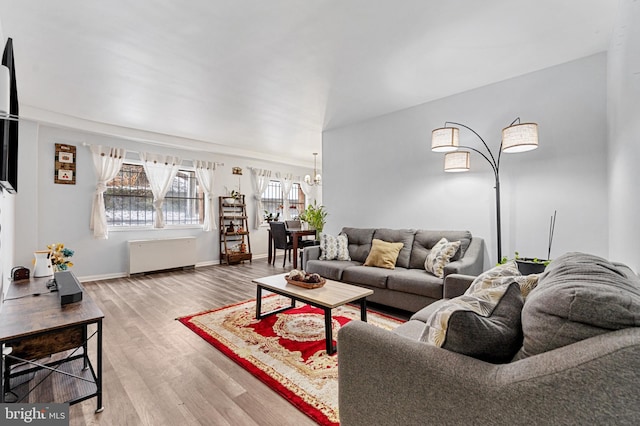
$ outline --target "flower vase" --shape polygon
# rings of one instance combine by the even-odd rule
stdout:
[[[51,252],[47,250],[43,250],[39,251],[34,251],[34,270],[33,277],[48,277],[53,275],[53,266],[51,260]]]

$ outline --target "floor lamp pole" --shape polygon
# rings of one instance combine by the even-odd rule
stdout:
[[[497,257],[498,255],[497,261],[500,263],[502,260],[502,250],[501,227],[501,217],[500,194],[500,185],[498,172],[496,170],[495,181],[495,185],[496,207],[496,218],[497,240]]]
[[[500,190],[499,169],[502,150],[502,140],[496,158],[487,144],[481,136],[473,129],[461,123],[447,121],[444,125],[451,124],[458,125],[469,130],[477,136],[482,143],[487,152],[485,153],[473,147],[462,145],[458,148],[465,148],[480,154],[490,165],[494,173],[495,179],[496,213],[497,251],[497,262],[502,261],[502,249],[501,226]]]

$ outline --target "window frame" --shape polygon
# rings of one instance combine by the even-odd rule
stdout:
[[[284,199],[282,195],[282,183],[277,179],[270,179],[267,186],[261,195],[261,199],[263,210],[261,213],[262,223],[266,223],[264,210],[274,214],[280,212],[279,222],[284,220],[284,214],[283,210],[284,206]],[[292,190],[289,194],[289,206],[293,205],[297,206],[295,215],[291,215],[291,218],[297,218],[302,212],[306,206],[306,196],[302,190],[300,182],[293,182]],[[271,190],[271,192],[276,191],[273,187],[277,185],[277,197],[270,197],[265,200],[265,194]],[[291,194],[296,194],[295,188],[297,188],[297,196],[292,198]],[[298,200],[293,203],[292,200]]]
[[[200,186],[196,176],[194,167],[184,166],[179,166],[179,172],[186,172],[192,174],[195,184],[195,201],[192,197],[186,199],[191,200],[197,203],[198,215],[198,223],[170,223],[167,219],[167,201],[170,197],[171,189],[167,192],[163,206],[163,211],[165,223],[164,228],[154,228],[155,209],[151,208],[150,219],[145,219],[145,224],[129,225],[117,225],[110,223],[108,215],[109,209],[107,197],[112,196],[108,193],[109,183],[107,183],[107,190],[104,194],[105,208],[105,212],[107,215],[107,225],[110,232],[135,231],[145,231],[169,229],[202,229],[204,225],[204,192],[198,187]],[[144,174],[144,168],[142,160],[126,159],[123,163],[118,173],[119,177],[123,166],[130,165],[141,167]],[[151,204],[153,201],[153,196],[148,181],[146,189],[151,196],[146,197]],[[179,179],[177,174],[174,180]]]

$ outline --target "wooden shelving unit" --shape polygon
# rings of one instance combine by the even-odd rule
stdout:
[[[219,196],[219,224],[220,246],[220,263],[233,264],[239,263],[247,260],[251,261],[252,257],[247,212],[244,195],[239,195],[235,199],[229,196]]]

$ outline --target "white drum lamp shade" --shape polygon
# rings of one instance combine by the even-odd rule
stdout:
[[[502,151],[506,153],[516,153],[529,151],[538,148],[538,125],[535,123],[523,123],[510,126],[503,129],[502,134]]]
[[[459,129],[455,127],[445,127],[443,128],[439,128],[432,131],[432,146],[431,148],[433,152],[446,152],[457,151],[459,144]]]
[[[10,72],[8,67],[0,64],[0,114],[5,115],[10,114]]]
[[[445,172],[465,172],[470,170],[470,153],[467,151],[457,151],[455,152],[449,152],[445,154],[444,168]]]

